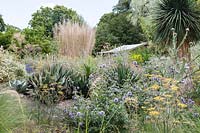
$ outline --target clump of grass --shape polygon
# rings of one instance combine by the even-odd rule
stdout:
[[[25,116],[22,105],[19,99],[13,97],[15,96],[11,96],[7,94],[0,93],[0,132],[3,133],[7,133],[15,130],[15,129],[23,127],[23,126],[25,123]]]
[[[86,24],[82,24],[70,22],[62,22],[64,23],[57,24],[54,29],[54,38],[58,41],[59,45],[59,53],[62,55],[72,57],[76,57],[85,56],[91,54],[94,46],[95,40],[95,29],[94,29],[90,27]]]

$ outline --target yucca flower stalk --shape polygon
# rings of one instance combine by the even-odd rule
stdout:
[[[160,0],[157,4],[155,9],[154,12],[154,18],[155,28],[155,41],[156,41],[163,44],[167,44],[167,45],[171,44],[172,38],[172,34],[171,29],[174,28],[174,29],[177,34],[177,48],[179,48],[179,52],[178,53],[180,58],[184,57],[189,58],[190,56],[189,52],[190,42],[197,42],[200,38],[200,9],[199,9],[196,1],[194,0]],[[187,37],[185,38],[184,39],[186,33]],[[181,41],[184,40],[184,42]]]

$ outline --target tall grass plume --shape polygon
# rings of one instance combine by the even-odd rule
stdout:
[[[92,28],[86,24],[82,24],[71,22],[65,22],[65,21],[62,23],[56,24],[54,30],[54,38],[58,41],[59,53],[62,55],[72,57],[77,57],[90,55],[94,46],[95,40],[95,31],[97,31],[93,28]]]

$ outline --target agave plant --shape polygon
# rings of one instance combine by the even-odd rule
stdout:
[[[60,100],[65,99],[69,96],[72,95],[72,91],[69,85],[71,82],[71,76],[73,72],[69,70],[65,69],[64,69],[63,65],[57,64],[52,64],[54,65],[44,67],[44,68],[41,72],[37,73],[35,73],[29,77],[28,81],[27,81],[29,90],[30,89],[33,90],[33,95],[38,99],[44,102],[48,101],[50,97],[53,102],[56,102]]]
[[[164,44],[169,44],[171,43],[172,33],[171,29],[175,29],[174,30],[177,34],[177,45],[182,45],[176,47],[180,47],[179,52],[179,57],[184,57],[185,54],[188,58],[188,51],[190,46],[190,42],[195,42],[199,40],[200,38],[200,11],[198,7],[197,2],[194,0],[161,0],[157,3],[157,8],[156,6],[154,14],[155,32],[155,40]]]
[[[25,81],[17,80],[13,80],[15,81],[10,81],[9,83],[11,88],[16,90],[18,93],[23,93],[21,94],[27,95],[29,91],[28,89],[27,82]]]

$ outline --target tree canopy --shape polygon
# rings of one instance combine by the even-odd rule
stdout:
[[[134,26],[127,18],[128,13],[124,12],[125,13],[116,13],[118,14],[111,12],[113,13],[109,13],[102,16],[98,25],[96,33],[96,37],[95,52],[99,52],[100,51],[106,47],[110,47],[109,48],[122,45],[126,45],[130,44],[139,43],[142,41],[145,41],[146,39],[142,33],[141,27],[139,26]]]
[[[4,21],[2,17],[2,15],[0,15],[0,32],[4,31],[5,29],[5,25]]]
[[[117,5],[114,6],[113,11],[116,12],[120,13],[121,12],[126,12],[130,10],[131,8],[131,1],[133,0],[119,0]]]
[[[39,28],[40,30],[42,26],[43,27],[45,31],[44,34],[45,36],[50,37],[48,36],[53,37],[53,28],[55,24],[64,21],[74,21],[82,23],[84,22],[83,18],[79,15],[78,16],[77,12],[71,9],[65,8],[67,7],[57,5],[53,8],[46,7],[42,7],[34,13],[32,14],[32,18],[29,23],[31,27],[31,28],[35,29]]]

